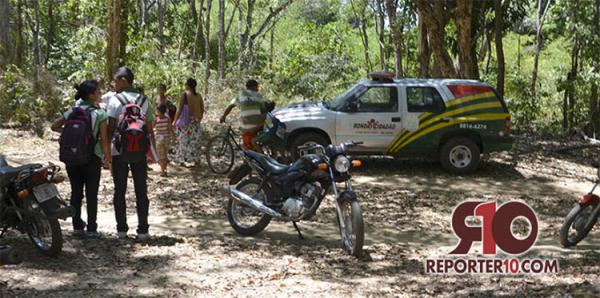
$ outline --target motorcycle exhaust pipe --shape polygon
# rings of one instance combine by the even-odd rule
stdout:
[[[276,218],[284,218],[284,216],[278,212],[268,207],[262,203],[258,201],[253,199],[246,194],[232,187],[227,186],[224,190],[232,196],[232,197],[240,202],[245,204],[256,210],[264,213]]]

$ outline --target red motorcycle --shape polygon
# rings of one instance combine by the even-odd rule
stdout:
[[[591,191],[587,194],[583,196],[569,213],[565,219],[560,231],[560,238],[561,244],[565,247],[569,247],[574,246],[588,235],[597,221],[600,214],[600,197],[594,194],[594,191],[600,183],[600,163],[596,163],[592,165],[598,169],[597,177]]]

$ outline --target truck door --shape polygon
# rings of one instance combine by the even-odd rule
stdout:
[[[401,152],[406,153],[420,153],[425,154],[437,151],[436,127],[435,125],[448,120],[440,117],[445,110],[445,106],[442,98],[436,88],[431,86],[417,85],[400,86],[400,101],[404,109],[403,131],[397,135],[387,148],[388,152],[394,154]]]
[[[386,147],[401,130],[401,112],[399,101],[399,88],[395,85],[383,85],[367,86],[349,98],[345,109],[339,112],[336,118],[336,137],[338,142],[343,142],[349,140],[363,141],[365,143],[355,150],[359,151],[383,153]]]

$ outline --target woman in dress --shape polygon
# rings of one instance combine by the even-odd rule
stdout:
[[[196,91],[197,81],[191,78],[186,81],[186,89],[182,94],[179,101],[177,111],[174,118],[174,124],[177,129],[177,145],[175,152],[174,161],[181,163],[193,163],[198,164],[202,154],[200,147],[202,134],[202,128],[201,123],[204,113],[204,103],[202,98]]]

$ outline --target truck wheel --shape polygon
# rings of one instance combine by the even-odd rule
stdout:
[[[466,174],[474,172],[478,167],[480,160],[480,152],[479,148],[475,142],[469,138],[460,137],[458,138],[453,138],[444,143],[440,151],[440,161],[444,169],[453,174]]]
[[[294,160],[295,160],[302,156],[312,152],[300,152],[296,149],[301,146],[314,145],[319,144],[326,147],[329,143],[325,137],[318,133],[312,132],[305,132],[295,137],[292,141],[290,145],[290,151]]]

